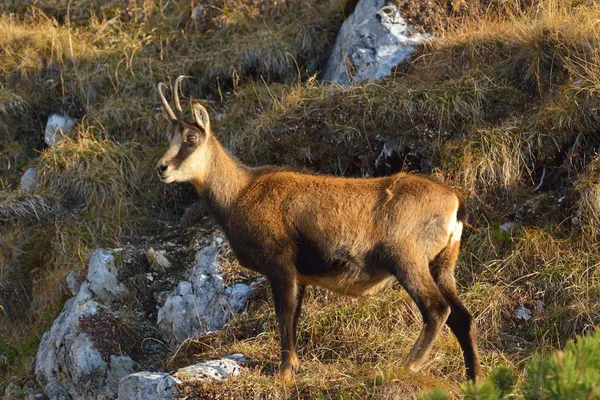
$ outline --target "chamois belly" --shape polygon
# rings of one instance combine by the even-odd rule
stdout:
[[[319,247],[316,241],[302,240],[298,240],[296,267],[298,274],[299,283],[305,285],[313,285],[325,288],[340,294],[358,297],[372,294],[391,284],[396,278],[380,266],[367,262],[365,252],[348,245],[341,244]]]
[[[378,292],[384,288],[390,286],[395,280],[394,276],[386,272],[383,272],[375,276],[363,277],[350,276],[342,274],[338,274],[334,276],[315,276],[299,275],[299,283],[303,285],[313,285],[327,289],[339,294],[355,297],[367,296]]]

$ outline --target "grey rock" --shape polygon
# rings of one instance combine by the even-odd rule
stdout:
[[[220,268],[220,266],[217,261],[217,257],[219,249],[216,245],[212,245],[203,248],[198,251],[195,256],[195,263],[196,268],[194,268],[193,274],[204,273],[217,274]]]
[[[68,116],[57,114],[53,114],[49,116],[46,126],[44,134],[44,141],[49,147],[53,146],[61,140],[76,124],[75,120]]]
[[[360,0],[351,16],[343,23],[328,61],[323,80],[345,85],[368,80],[378,80],[390,74],[393,68],[401,62],[410,58],[417,45],[430,39],[429,35],[415,33],[402,17],[395,5],[386,5],[387,0]]]
[[[22,398],[22,388],[13,381],[10,381],[6,387],[2,400],[10,400]]]
[[[179,369],[172,375],[162,372],[150,372],[146,371],[134,373],[122,378],[119,384],[119,399],[148,400],[164,400],[177,398],[177,385],[183,382],[192,381],[198,381],[221,380],[231,376],[238,376],[241,371],[241,367],[238,362],[246,360],[244,356],[239,353],[216,360],[211,360]]]
[[[52,324],[50,331],[44,333],[36,358],[35,369],[36,378],[50,399],[105,399],[116,398],[119,380],[134,371],[133,360],[126,356],[112,356],[108,364],[102,357],[89,335],[81,330],[80,319],[97,313],[108,307],[102,302],[111,300],[110,296],[121,294],[125,290],[117,283],[113,257],[106,250],[96,250],[90,258],[88,278],[80,287],[75,296],[67,301],[62,311]]]
[[[66,302],[62,311],[53,323],[51,329],[43,335],[36,359],[35,370],[37,380],[50,399],[112,399],[118,397],[124,399],[171,399],[177,395],[178,376],[186,375],[194,379],[221,379],[227,376],[239,374],[240,367],[237,362],[244,359],[242,355],[234,355],[222,360],[215,360],[193,366],[177,375],[149,372],[134,373],[135,363],[129,356],[120,354],[107,355],[100,352],[93,339],[94,332],[83,330],[83,320],[100,312],[118,314],[121,310],[123,297],[127,294],[125,287],[119,282],[113,253],[99,248],[90,256],[87,279],[80,284],[73,270],[67,278],[68,285],[74,296]],[[224,286],[218,261],[219,243],[224,243],[224,239],[212,237],[207,242],[215,245],[205,247],[196,254],[194,265],[189,269],[187,279],[179,283],[174,290],[158,292],[162,306],[158,310],[158,328],[170,344],[177,345],[191,336],[218,329],[227,322],[231,315],[242,310],[254,287],[243,284]],[[162,254],[155,250],[153,259],[156,263],[156,254]]]
[[[147,251],[146,256],[152,268],[155,272],[162,273],[171,268],[171,264],[166,257],[166,251],[162,250],[157,251],[151,248]]]
[[[118,389],[120,382],[122,378],[129,375],[134,371],[135,365],[134,361],[128,356],[121,356],[111,355],[110,362],[110,368],[107,375],[107,385]]]
[[[159,400],[174,399],[177,393],[177,384],[182,383],[167,373],[161,372],[152,372],[144,371],[131,374],[124,377],[120,380],[118,394],[118,399],[123,400]]]
[[[521,307],[515,311],[515,316],[517,320],[521,320],[526,322],[530,320],[532,317],[532,313],[530,309],[523,307]]]
[[[512,232],[516,225],[516,223],[512,221],[510,221],[503,224],[499,227],[499,229],[505,232]]]
[[[206,14],[207,14],[206,8],[202,5],[196,5],[192,11],[191,17],[194,22],[200,22],[204,19],[206,18]]]
[[[216,260],[218,249],[214,246],[208,246],[199,251],[196,255],[196,263],[191,275],[187,281],[180,282],[174,290],[165,297],[164,304],[158,311],[158,327],[164,338],[172,345],[178,345],[189,338],[219,329],[226,324],[233,314],[242,311],[252,291],[249,285],[243,284],[237,284],[229,287],[225,287],[222,276],[218,274],[219,266]]]
[[[77,295],[78,292],[81,286],[81,282],[77,274],[74,270],[71,270],[67,276],[66,279],[67,286],[71,292],[74,296]]]
[[[20,183],[20,189],[24,191],[29,191],[34,189],[38,187],[40,183],[39,178],[37,174],[37,170],[34,166],[28,169],[27,169],[21,178]]]
[[[99,249],[93,252],[90,258],[89,263],[88,276],[89,288],[98,299],[104,302],[109,302],[121,296],[125,291],[123,285],[117,282],[117,272],[113,257],[107,250]]]
[[[207,380],[221,380],[230,376],[239,376],[241,368],[237,361],[228,357],[217,360],[210,360],[202,363],[198,363],[190,366],[179,369],[174,375],[178,379],[182,381]]]
[[[15,400],[19,399],[35,400],[40,394],[36,394],[36,390],[32,386],[28,385],[22,387],[14,382],[15,381],[10,381],[6,387],[2,400]]]

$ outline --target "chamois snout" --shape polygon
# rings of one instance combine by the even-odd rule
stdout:
[[[165,178],[165,174],[167,171],[169,167],[169,164],[167,163],[162,163],[160,161],[156,168],[159,178],[163,179]]]

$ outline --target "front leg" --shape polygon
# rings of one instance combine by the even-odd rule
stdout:
[[[281,362],[280,375],[282,380],[289,381],[298,369],[299,363],[296,351],[296,326],[298,310],[298,292],[299,288],[294,270],[286,268],[290,267],[279,266],[273,271],[277,271],[277,275],[268,277],[273,295],[274,301],[275,311],[279,327],[281,342]]]

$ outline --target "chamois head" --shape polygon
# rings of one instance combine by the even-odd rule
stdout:
[[[211,135],[210,122],[207,110],[197,102],[191,102],[191,107],[194,119],[185,119],[178,95],[180,83],[187,76],[179,76],[174,82],[173,95],[175,107],[175,113],[164,96],[163,89],[165,85],[161,82],[158,86],[158,91],[162,102],[171,121],[171,125],[168,138],[170,146],[158,163],[156,168],[161,181],[165,183],[180,182],[188,182],[194,180],[202,180],[206,172],[206,166],[210,151],[208,144]]]

